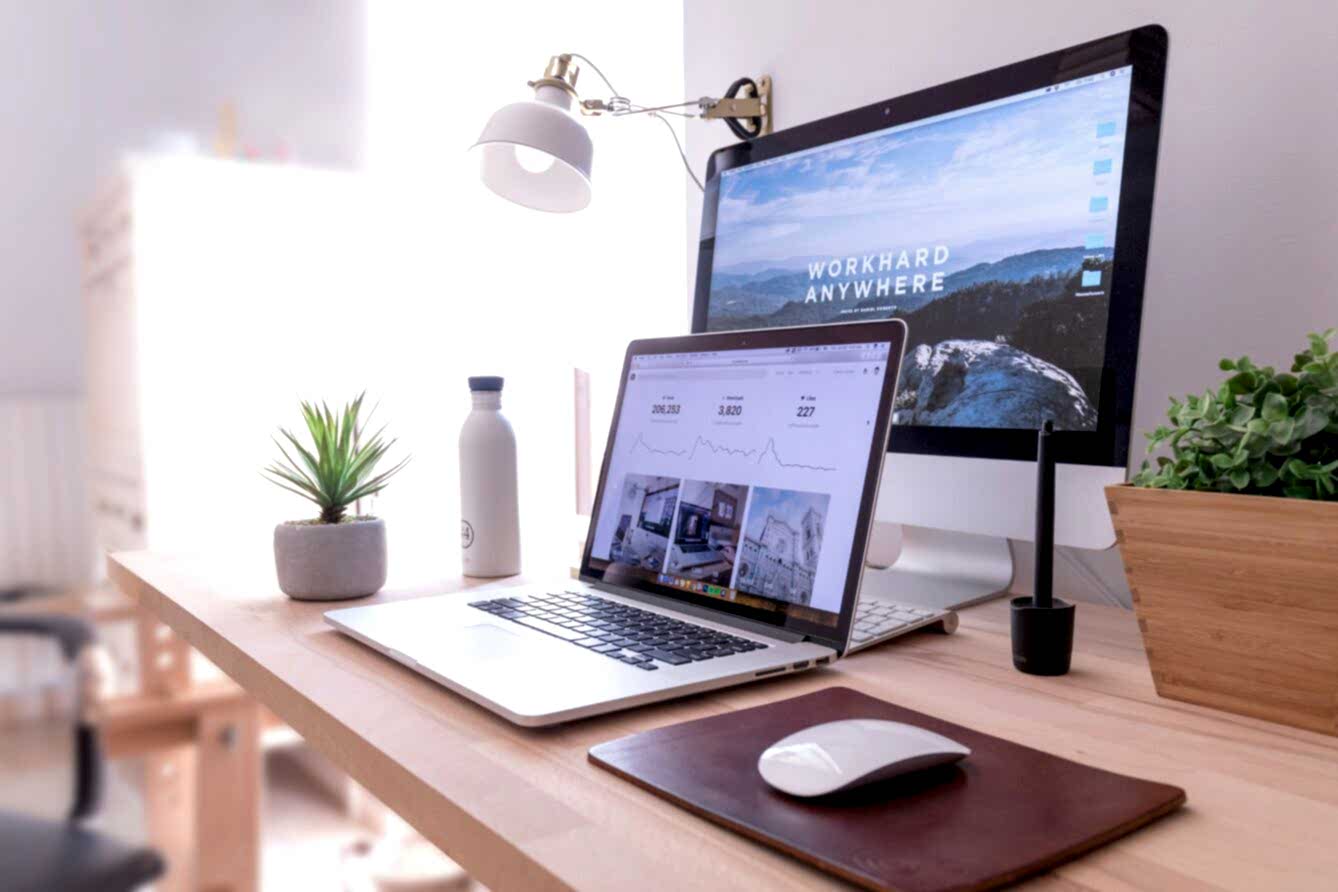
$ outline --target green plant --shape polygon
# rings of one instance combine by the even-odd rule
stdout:
[[[1254,365],[1248,357],[1221,360],[1220,369],[1234,373],[1216,390],[1172,400],[1168,415],[1171,426],[1160,426],[1149,435],[1149,454],[1166,445],[1170,454],[1157,456],[1155,468],[1146,462],[1133,480],[1134,485],[1159,488],[1204,490],[1328,500],[1338,498],[1338,354],[1328,347],[1338,328],[1308,335],[1308,349],[1296,355],[1289,373]]]
[[[359,420],[365,392],[345,406],[341,413],[335,415],[324,402],[318,409],[313,403],[301,402],[301,410],[314,447],[308,450],[289,430],[281,428],[280,432],[296,452],[301,461],[296,462],[278,438],[273,438],[283,457],[263,470],[272,482],[317,504],[320,509],[320,523],[338,523],[344,519],[347,508],[358,500],[381,491],[391,477],[409,462],[408,456],[385,472],[373,476],[374,469],[396,440],[384,441],[382,428],[369,438],[364,436],[364,425]]]

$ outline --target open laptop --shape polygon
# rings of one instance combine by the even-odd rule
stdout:
[[[334,610],[324,615],[332,626],[518,724],[545,725],[827,664],[852,650],[896,633],[934,623],[953,629],[955,615],[890,604],[856,605],[905,339],[905,325],[899,320],[708,334],[633,342],[628,349],[578,582],[554,566],[552,582]]]

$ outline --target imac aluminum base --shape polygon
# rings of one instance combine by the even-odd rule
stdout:
[[[861,589],[861,595],[878,596],[895,602],[935,609],[957,609],[1007,594],[1013,580],[1014,564],[1008,540],[1002,537],[964,533],[902,524],[900,552],[892,566],[879,567],[872,563],[865,567]]]
[[[1014,563],[1009,540],[1031,541],[1036,533],[1036,468],[1034,462],[960,458],[904,453],[888,453],[881,482],[874,535],[861,590],[893,601],[931,608],[956,609],[1006,594],[1014,582]],[[1101,550],[1114,544],[1114,531],[1106,504],[1105,486],[1124,481],[1125,468],[1063,464],[1056,466],[1055,545]]]

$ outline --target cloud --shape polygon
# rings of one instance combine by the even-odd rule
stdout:
[[[1095,122],[1127,110],[1128,78],[1117,78],[1054,95],[1043,96],[855,140],[732,173],[723,178],[717,218],[716,262],[863,251],[929,243],[1016,243],[1021,232],[1081,231],[1093,185],[1091,166],[1096,151]],[[1116,169],[1106,190],[1114,208],[1118,199],[1119,147],[1115,145]]]

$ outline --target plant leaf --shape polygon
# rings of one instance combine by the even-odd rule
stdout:
[[[1268,393],[1264,398],[1260,411],[1260,417],[1264,420],[1271,423],[1279,421],[1288,417],[1288,407],[1286,398],[1278,393]]]
[[[396,441],[383,439],[384,426],[368,439],[364,434],[365,419],[360,418],[365,398],[365,391],[336,412],[327,403],[299,402],[300,411],[310,439],[310,448],[284,427],[279,429],[282,438],[273,438],[282,458],[261,471],[272,483],[314,502],[321,507],[321,519],[326,522],[337,522],[357,499],[376,493],[385,487],[390,478],[409,462],[407,457],[387,471],[372,478],[373,471]]]
[[[1266,462],[1255,464],[1252,470],[1251,475],[1253,481],[1256,486],[1262,489],[1266,489],[1272,486],[1278,479],[1278,473],[1276,468]]]
[[[1307,336],[1306,349],[1294,354],[1290,372],[1256,364],[1247,356],[1219,361],[1218,368],[1226,374],[1217,386],[1179,398],[1171,396],[1166,413],[1167,421],[1147,435],[1149,459],[1133,479],[1137,485],[1162,488],[1257,493],[1301,498],[1338,499],[1338,353],[1330,345],[1338,330],[1334,328]]]

